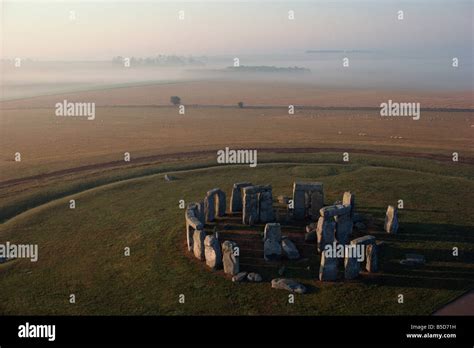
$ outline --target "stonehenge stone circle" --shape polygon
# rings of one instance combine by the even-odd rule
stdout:
[[[205,255],[204,240],[206,236],[205,232],[202,230],[195,230],[193,236],[193,247],[194,255],[197,259],[201,260],[205,260]]]
[[[237,247],[237,243],[230,241],[226,241],[222,244],[223,262],[223,267],[226,274],[236,275],[240,271],[239,264],[239,256],[234,252]]]
[[[250,186],[252,186],[252,184],[248,182],[244,182],[246,183],[234,183],[230,203],[230,212],[233,213],[242,212],[243,207],[242,202],[242,188]]]
[[[214,221],[216,216],[220,217],[225,215],[226,209],[226,196],[224,192],[218,188],[213,189],[208,191],[204,200],[205,212],[206,218],[206,222],[210,222]]]
[[[293,214],[294,218],[299,220],[303,219],[308,216],[315,219],[319,216],[319,211],[324,205],[324,201],[323,184],[318,182],[309,183],[295,182],[293,186]]]
[[[332,205],[324,206],[323,184],[315,182],[295,182],[293,186],[293,212],[289,209],[281,216],[282,205],[278,206],[278,221],[283,221],[285,226],[295,220],[305,220],[306,226],[299,222],[290,228],[301,228],[301,236],[306,242],[317,241],[317,249],[321,254],[318,277],[322,281],[335,281],[338,277],[338,265],[344,264],[344,279],[351,280],[359,277],[362,268],[371,273],[378,271],[378,254],[380,250],[375,238],[372,234],[350,240],[353,229],[359,233],[367,228],[362,221],[361,215],[355,212],[355,195],[349,191],[344,192],[343,199]],[[233,229],[233,216],[227,221],[220,221],[216,224],[205,225],[226,214],[226,195],[219,187],[207,191],[204,201],[188,204],[185,211],[187,249],[198,259],[206,262],[207,266],[214,270],[223,268],[225,274],[233,275],[232,282],[259,282],[264,280],[259,273],[240,270],[239,250],[235,241],[227,240],[220,244],[217,232],[220,223],[225,224],[222,233]],[[233,184],[231,197],[229,203],[231,214],[242,213],[242,224],[246,225],[265,224],[263,235],[263,252],[265,261],[278,260],[283,255],[289,260],[299,259],[302,255],[293,241],[282,235],[281,226],[277,220],[273,204],[272,185],[252,185],[249,181]],[[305,293],[307,288],[291,279],[278,278],[271,280],[272,287],[298,293]],[[384,228],[387,233],[396,233],[398,229],[398,212],[396,207],[388,206]],[[410,265],[425,263],[422,255],[409,255],[399,263]],[[287,203],[288,197],[279,195],[278,200],[281,204]],[[287,266],[280,264],[278,274],[282,276]],[[205,228],[214,228],[214,234],[206,235]],[[242,244],[247,248],[247,239]],[[344,248],[344,253],[340,253],[340,247]],[[354,226],[354,222],[363,226]]]
[[[216,237],[212,235],[207,235],[204,240],[205,254],[206,265],[213,269],[217,269],[221,267],[222,263],[222,255],[220,243]]]
[[[396,207],[389,205],[387,209],[386,214],[384,228],[387,233],[391,233],[393,234],[397,233],[398,229],[398,210]]]

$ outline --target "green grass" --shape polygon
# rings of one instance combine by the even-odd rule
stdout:
[[[24,213],[0,225],[0,242],[39,243],[39,261],[14,260],[0,265],[0,314],[87,314],[238,315],[278,314],[327,315],[360,314],[428,314],[472,286],[474,282],[474,209],[470,203],[474,201],[474,183],[472,179],[472,169],[422,160],[388,159],[365,156],[351,158],[351,165],[333,163],[341,156],[328,154],[318,157],[319,164],[311,164],[315,159],[315,155],[296,155],[291,158],[308,164],[274,164],[260,165],[254,169],[242,166],[194,169],[175,173],[177,181],[165,182],[162,174],[154,175],[152,171],[178,170],[180,166],[147,168],[140,179],[137,172],[118,171],[115,177],[124,180],[128,175],[134,179],[107,184],[107,180],[95,182],[103,186],[80,193],[74,191],[95,186],[74,180],[41,201],[36,201],[36,205],[57,199]],[[270,284],[234,284],[219,272],[212,272],[185,251],[184,211],[178,208],[179,198],[189,202],[201,199],[209,188],[220,187],[229,195],[233,182],[272,183],[274,196],[282,194],[291,195],[293,180],[324,181],[327,205],[341,198],[344,191],[349,189],[357,194],[357,211],[373,215],[380,226],[387,205],[399,199],[404,199],[405,209],[400,212],[401,228],[397,237],[380,232],[374,233],[378,239],[386,241],[380,274],[354,282],[320,283],[317,279],[317,255],[309,261],[310,270],[289,269],[285,276],[294,277],[309,287],[309,294],[297,296],[295,304],[287,304],[288,292],[270,289]],[[426,256],[427,264],[422,268],[408,269],[397,263],[406,252],[419,252]],[[74,211],[67,208],[70,197],[76,199],[77,207]],[[454,258],[450,252],[453,246],[459,247],[460,255]],[[71,293],[76,294],[77,304],[69,304],[68,299]],[[397,294],[404,294],[405,304],[397,304]],[[131,247],[131,257],[122,256],[126,246]],[[186,296],[185,304],[178,304],[179,293]]]

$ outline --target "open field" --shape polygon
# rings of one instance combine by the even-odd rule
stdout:
[[[207,85],[179,84],[123,88],[75,94],[75,97],[64,95],[34,98],[1,103],[0,116],[1,133],[0,142],[0,181],[92,164],[123,160],[123,152],[131,152],[132,159],[151,155],[221,149],[227,146],[234,148],[320,147],[340,149],[346,151],[353,149],[392,150],[441,154],[448,157],[454,152],[460,153],[460,162],[467,157],[474,157],[474,117],[471,111],[461,112],[422,111],[420,120],[415,121],[410,118],[381,118],[377,110],[346,110],[296,109],[295,115],[288,115],[286,107],[250,107],[242,109],[224,106],[227,102],[234,106],[241,96],[236,95],[231,103],[225,96],[238,86],[228,85],[219,93],[219,84],[215,83],[210,91],[206,90]],[[64,98],[69,100],[92,101],[97,102],[96,119],[88,122],[85,118],[55,117],[54,104]],[[218,104],[214,106],[188,105],[185,115],[179,115],[177,108],[169,106],[169,96],[175,94],[184,95],[175,88],[181,88],[195,97],[189,98],[182,97],[186,105],[187,99],[200,98],[205,91],[214,97],[201,102]],[[264,89],[261,85],[259,93],[243,89],[250,96],[254,96],[251,105],[263,104],[278,105],[280,94],[293,90],[287,86],[285,90]],[[319,98],[317,94],[311,99],[312,88],[306,88],[306,100],[292,100],[295,105],[307,103],[314,105],[339,105],[335,100]],[[375,95],[368,92],[362,105],[378,106],[366,102]],[[22,154],[22,162],[13,162],[16,151]],[[438,106],[448,107],[451,103],[436,99]],[[462,106],[467,107],[470,101],[464,96]],[[159,95],[156,100],[142,100],[143,96],[152,98]]]
[[[172,174],[179,179],[170,183],[163,180],[163,173],[105,185],[53,201],[22,214],[0,225],[0,239],[15,242],[39,243],[41,256],[36,264],[20,259],[0,265],[1,290],[11,295],[0,299],[0,309],[3,314],[298,314],[318,315],[363,314],[428,314],[470,288],[474,282],[474,268],[472,262],[474,255],[474,210],[464,202],[474,201],[472,168],[464,173],[451,170],[453,166],[426,160],[417,160],[417,170],[406,169],[406,160],[364,156],[356,157],[352,163],[344,165],[331,159],[329,155],[299,154],[294,160],[300,163],[262,164],[254,169],[244,166],[225,166],[206,168],[181,171],[178,165],[164,170],[179,170]],[[358,211],[375,219],[375,230],[370,232],[386,242],[380,274],[352,282],[322,283],[316,280],[318,256],[288,269],[286,276],[295,278],[308,286],[311,293],[297,297],[295,305],[287,305],[287,293],[271,289],[269,284],[233,284],[219,272],[209,272],[203,264],[186,255],[183,210],[178,208],[178,199],[189,201],[201,199],[208,188],[220,186],[229,196],[232,183],[245,180],[273,185],[275,195],[290,194],[293,180],[324,181],[327,205],[338,199],[348,188],[357,194]],[[400,212],[401,228],[399,235],[391,236],[379,232],[386,205],[402,197],[406,208]],[[426,255],[427,264],[420,268],[405,268],[397,263],[408,252],[417,252]],[[70,210],[67,203],[71,197],[77,200],[76,210]],[[67,300],[70,293],[76,293],[77,303],[71,306]],[[399,305],[396,300],[399,293],[405,294],[405,304]],[[131,257],[124,257],[122,249],[127,246],[131,247]],[[459,247],[460,255],[456,258],[450,253],[453,246]],[[182,292],[186,297],[185,305],[178,304],[178,296]],[[277,265],[266,272],[268,276],[276,275]],[[78,184],[87,178],[77,178],[68,185]],[[266,160],[278,161],[278,156]]]

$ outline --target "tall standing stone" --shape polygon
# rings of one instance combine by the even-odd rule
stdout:
[[[231,213],[242,212],[243,207],[242,198],[243,200],[242,193],[242,189],[245,187],[252,186],[252,184],[248,182],[244,182],[246,183],[234,183],[230,203],[230,209]]]
[[[336,238],[339,244],[340,244],[344,245],[349,244],[351,233],[352,235],[353,223],[352,219],[349,212],[348,214],[338,215],[334,217],[336,224]]]
[[[226,241],[222,244],[223,262],[223,267],[226,274],[236,275],[240,271],[239,264],[239,257],[236,251],[237,245],[235,242],[230,241]]]
[[[355,210],[355,196],[352,192],[348,191],[344,192],[342,204],[345,205],[350,205],[351,207],[350,215],[352,219],[353,218]]]
[[[270,190],[266,190],[258,194],[259,206],[259,222],[264,223],[270,222],[274,221],[275,217],[273,207],[273,201],[271,188]]]
[[[280,258],[282,253],[281,240],[281,227],[279,223],[267,223],[265,227],[264,234],[264,259],[267,261],[272,260],[276,260]]]
[[[373,273],[378,271],[378,262],[377,249],[377,245],[373,244],[370,244],[366,246],[366,268],[367,272]]]
[[[318,251],[320,252],[324,251],[325,246],[334,242],[335,234],[335,230],[336,224],[334,219],[321,216],[318,221],[316,232],[317,236],[317,241]]]
[[[357,257],[356,253],[357,246],[355,244],[349,245],[346,250],[349,252],[345,255],[344,263],[345,269],[344,275],[346,277],[344,278],[349,280],[354,279],[358,277],[360,272],[360,264]],[[347,249],[351,249],[350,251]]]
[[[387,209],[386,214],[384,228],[387,233],[397,234],[399,224],[398,221],[398,210],[396,207],[389,205]]]
[[[308,216],[314,219],[318,217],[319,211],[324,205],[324,201],[323,184],[318,182],[307,183],[301,182],[295,182],[293,186],[293,214],[294,218],[299,220],[303,219]]]
[[[206,265],[213,269],[218,269],[222,264],[222,255],[220,243],[216,237],[212,235],[207,235],[204,240]]]
[[[204,240],[206,236],[205,232],[202,230],[195,230],[193,236],[193,247],[194,255],[197,259],[202,260],[206,259],[205,258],[205,253]]]
[[[326,257],[325,252],[321,253],[321,258],[319,274],[319,279],[322,281],[333,281],[337,279],[337,259],[332,257]]]
[[[186,229],[186,233],[187,245],[188,251],[193,251],[193,236],[195,230],[202,230],[204,225],[204,217],[202,214],[202,210],[203,202],[199,203],[190,203],[187,207],[185,213]]]

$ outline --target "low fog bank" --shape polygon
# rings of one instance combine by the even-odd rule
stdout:
[[[180,59],[176,57],[165,62],[148,58],[132,58],[128,67],[121,57],[101,62],[90,61],[84,62],[47,62],[23,60],[20,67],[15,67],[15,61],[0,61],[3,74],[1,81],[1,99],[6,100],[51,94],[143,84],[173,83],[182,81],[233,80],[237,81],[291,83],[308,84],[320,87],[338,88],[445,90],[473,90],[473,75],[472,60],[468,57],[460,57],[458,67],[454,68],[450,57],[406,57],[368,51],[308,51],[300,54],[275,56],[225,56],[203,57]],[[344,67],[344,57],[348,60]]]

